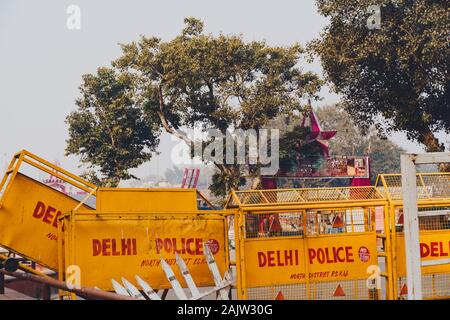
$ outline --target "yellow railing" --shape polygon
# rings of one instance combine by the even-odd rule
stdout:
[[[405,283],[404,258],[401,215],[402,205],[401,174],[383,174],[378,177],[375,186],[361,187],[313,188],[235,191],[230,194],[226,204],[226,208],[235,210],[235,229],[238,283],[238,297],[245,299],[273,299],[279,295],[292,299],[331,299],[335,298],[378,299],[400,299],[404,297]],[[307,251],[303,261],[310,259],[309,253],[321,246],[332,250],[341,241],[350,246],[357,244],[369,250],[378,259],[372,264],[377,265],[380,258],[385,262],[380,265],[379,275],[385,280],[385,289],[380,291],[366,290],[363,272],[367,272],[364,265],[342,264],[341,268],[348,268],[351,275],[348,282],[343,279],[334,280],[301,278],[295,280],[282,278],[291,271],[289,266],[277,268],[289,261],[291,251],[299,250],[299,265],[294,268],[299,268],[306,274],[313,272],[313,265],[301,265],[300,258]],[[419,173],[417,176],[419,216],[421,227],[421,247],[424,251],[422,259],[426,260],[433,255],[446,255],[450,240],[450,173]],[[423,267],[423,280],[427,299],[449,298],[450,293],[448,287],[450,276],[449,266]],[[338,269],[340,265],[331,259],[330,271],[324,265],[323,273]],[[335,217],[339,215],[343,220],[343,228],[335,227]],[[255,273],[266,282],[260,284],[254,277]],[[266,266],[270,261],[274,266],[266,270]],[[341,289],[347,295],[338,295]]]
[[[383,200],[386,198],[375,187],[369,186],[367,187],[347,187],[325,188],[286,189],[258,190],[232,191],[226,203],[226,208],[235,207],[263,205],[268,205],[293,204],[318,203],[325,202],[348,201],[364,201]]]
[[[416,175],[417,189],[417,195],[419,200],[433,199],[433,200],[450,198],[450,172],[439,172],[435,173],[419,173]],[[401,174],[382,174],[377,177],[376,187],[385,197],[391,201],[402,200],[401,179]]]

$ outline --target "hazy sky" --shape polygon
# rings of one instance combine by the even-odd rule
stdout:
[[[214,1],[210,0],[148,1],[129,0],[125,1],[97,0],[73,1],[55,0],[26,1],[14,0],[0,0],[0,170],[13,153],[21,149],[26,149],[52,161],[58,159],[65,168],[78,172],[77,166],[78,162],[75,157],[64,158],[65,140],[67,136],[67,127],[64,121],[67,114],[75,108],[74,103],[83,74],[95,72],[96,68],[108,64],[120,55],[118,44],[138,39],[140,34],[153,35],[169,40],[180,32],[183,26],[183,18],[189,16],[199,17],[204,21],[206,31],[216,34],[220,32],[242,34],[246,40],[264,40],[273,45],[287,45],[296,41],[302,44],[318,36],[327,21],[317,14],[313,0],[292,1],[232,0]],[[166,135],[161,142],[161,156],[155,157],[151,163],[142,166],[135,172],[141,177],[151,173],[164,172],[165,168],[170,167],[170,150],[173,143]],[[81,10],[81,30],[69,30],[66,26],[68,15],[65,11],[70,4],[78,5]],[[421,151],[418,146],[406,140],[403,135],[397,134],[392,138],[409,151]],[[339,98],[324,91],[322,104],[335,103]],[[321,74],[319,63],[307,67]]]

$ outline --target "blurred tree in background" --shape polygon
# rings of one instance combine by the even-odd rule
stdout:
[[[330,140],[330,155],[341,155],[370,156],[372,180],[374,182],[378,174],[383,173],[400,173],[400,154],[406,151],[390,140],[379,137],[377,130],[374,125],[368,128],[364,134],[359,127],[351,118],[344,108],[338,105],[332,105],[316,109],[316,113],[324,130],[338,130],[336,136]]]
[[[330,156],[370,156],[371,164],[372,183],[379,173],[396,173],[400,172],[400,153],[405,151],[390,140],[380,138],[376,129],[374,126],[369,127],[364,134],[341,105],[331,105],[315,109],[315,112],[323,130],[337,130],[337,134],[329,141]],[[299,154],[299,147],[305,144],[309,133],[308,128],[303,128],[300,126],[301,116],[291,117],[281,116],[270,122],[270,127],[274,127],[282,128],[280,132],[280,167],[284,162],[293,163],[300,157],[307,157],[311,155],[318,158],[320,151],[318,150],[302,149],[305,154]],[[323,180],[319,182],[312,180],[306,185],[310,186],[320,186],[324,184],[335,186],[341,186],[350,184],[348,179],[339,178],[328,183]]]

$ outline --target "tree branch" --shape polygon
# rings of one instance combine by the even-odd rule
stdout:
[[[164,109],[165,107],[163,95],[162,90],[162,86],[160,85],[158,86],[159,100],[159,111],[157,111],[157,113],[164,128],[166,132],[173,135],[178,138],[182,140],[183,140],[191,149],[193,145],[193,141],[186,136],[187,135],[182,134],[178,131],[172,127],[170,125],[164,113]]]

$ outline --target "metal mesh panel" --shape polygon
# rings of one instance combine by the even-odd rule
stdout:
[[[433,207],[427,207],[419,208],[418,214],[419,216],[419,230],[446,230],[450,229],[450,207],[443,207],[435,206]],[[395,212],[396,230],[398,232],[403,232],[404,217],[403,216],[403,208],[396,208]]]
[[[294,300],[307,300],[306,289],[306,284],[293,284],[291,285],[281,285],[250,288],[247,289],[247,299],[252,300],[274,300],[278,297],[279,299]]]
[[[426,208],[419,208],[419,230],[443,230],[450,229],[450,207],[428,207]]]
[[[424,299],[450,299],[450,274],[446,273],[440,274],[430,274],[422,275],[422,293]],[[405,277],[399,277],[397,282],[398,294],[398,299],[407,299],[407,284],[406,286],[407,278]]]
[[[262,199],[264,200],[268,200],[266,201],[270,203],[287,202],[304,202],[304,200],[301,196],[299,192],[300,191],[289,189],[288,190],[270,191],[260,191],[264,198]]]
[[[304,300],[308,299],[313,300],[379,300],[379,294],[377,289],[368,289],[365,278],[361,280],[342,281],[320,282],[311,282],[309,285],[310,289],[308,298],[306,284],[282,285],[251,288],[247,288],[247,298],[251,300],[273,300],[277,298],[282,298],[288,300]]]
[[[289,189],[267,190],[258,190],[236,191],[232,193],[226,206],[229,208],[238,206],[259,205],[270,205],[284,203],[296,203],[317,202],[330,201],[353,200],[379,200],[384,198],[383,195],[378,192],[375,187],[340,187],[338,188],[327,188],[305,189]]]
[[[374,231],[375,225],[375,208],[353,208],[351,209],[319,210],[313,209],[295,212],[265,213],[247,213],[245,216],[245,222],[246,238],[274,237],[293,236],[304,236],[306,227],[306,234],[311,236],[318,235],[342,233],[363,232]]]
[[[285,212],[283,213],[270,213],[272,214],[261,213],[255,214],[249,213],[245,215],[245,222],[246,238],[268,237],[279,236],[301,236],[304,234],[303,225],[303,212]]]
[[[450,196],[450,174],[431,175],[427,175],[423,174],[421,176],[423,180],[424,186],[429,186],[433,189],[431,189],[432,197],[435,198],[449,198]]]
[[[358,188],[341,188],[319,189],[307,189],[299,190],[301,197],[307,201],[313,202],[328,201],[351,200],[373,200],[382,199],[383,197],[375,188],[371,187],[360,187]]]
[[[376,300],[379,298],[378,294],[378,290],[368,289],[366,279],[362,280],[341,281],[327,282],[317,282],[311,284],[311,298],[314,300]]]
[[[435,199],[450,198],[450,173],[420,173],[416,175],[417,193],[417,199]],[[379,186],[378,189],[381,193],[387,193],[391,200],[402,200],[401,179],[401,174],[390,174],[388,175],[381,175],[381,180],[385,180],[385,186]]]

